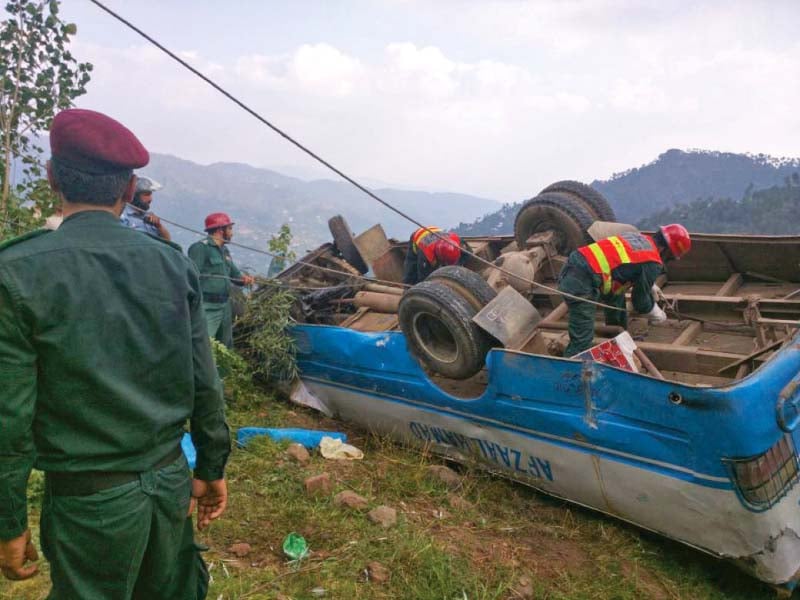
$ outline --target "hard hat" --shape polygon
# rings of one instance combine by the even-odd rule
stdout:
[[[213,213],[208,215],[205,220],[205,231],[208,232],[212,230],[235,224],[226,213],[219,213]]]
[[[659,229],[666,242],[669,249],[672,255],[675,259],[679,259],[691,249],[691,241],[689,233],[685,227],[679,224],[670,224],[659,227]]]
[[[159,190],[162,188],[161,184],[150,178],[145,176],[137,177],[137,181],[135,193],[151,193]]]
[[[459,246],[461,241],[458,235],[450,232],[447,236],[448,241],[444,239],[438,239],[435,244],[434,253],[439,263],[443,265],[453,265],[457,263],[461,256],[461,251]]]

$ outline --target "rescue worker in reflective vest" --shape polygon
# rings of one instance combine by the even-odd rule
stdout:
[[[625,292],[629,289],[634,310],[639,314],[646,315],[651,323],[666,321],[666,316],[655,300],[659,292],[655,282],[658,276],[664,272],[664,265],[667,261],[680,258],[690,250],[691,242],[688,232],[682,225],[673,224],[660,227],[652,237],[638,232],[625,232],[577,249],[570,254],[559,278],[559,290],[571,295],[616,307],[623,310],[604,309],[606,324],[627,327]],[[569,357],[591,348],[594,335],[596,305],[564,296],[569,309],[568,331],[570,340],[564,355]]]
[[[207,238],[193,244],[188,251],[189,256],[197,266],[200,273],[203,301],[207,323],[208,335],[222,343],[229,348],[233,347],[232,330],[232,322],[233,314],[230,299],[231,283],[240,286],[253,284],[254,280],[252,276],[241,273],[234,263],[226,244],[232,240],[234,223],[226,213],[212,213],[205,218],[205,230],[208,234]]]
[[[52,157],[47,166],[51,188],[63,204],[63,224],[55,231],[38,230],[0,245],[0,569],[6,578],[20,581],[36,574],[36,550],[31,542],[26,488],[32,467],[45,472],[40,528],[41,546],[50,565],[51,599],[204,598],[208,575],[194,543],[191,511],[196,502],[200,529],[222,514],[228,496],[223,472],[231,448],[221,388],[206,332],[198,272],[176,246],[123,227],[119,217],[137,182],[132,170],[146,165],[150,156],[134,134],[117,121],[95,111],[72,109],[56,114],[49,133]],[[189,423],[198,460],[192,476],[180,446],[183,430]],[[21,589],[6,592],[16,598],[26,594]]]
[[[120,220],[126,226],[149,234],[170,241],[172,236],[162,223],[159,217],[150,211],[154,191],[161,189],[161,185],[151,178],[142,176],[137,178],[136,190],[133,199],[126,205]]]
[[[453,233],[442,234],[446,240],[432,234],[443,232],[439,227],[418,228],[411,236],[404,264],[403,277],[403,283],[413,285],[424,280],[437,268],[450,265],[463,264],[467,254],[462,252],[463,242],[457,234]]]

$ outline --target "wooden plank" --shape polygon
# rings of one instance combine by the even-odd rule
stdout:
[[[678,346],[670,344],[647,342],[639,342],[638,345],[660,369],[670,371],[681,371],[687,373],[705,374],[717,376],[720,369],[743,357],[737,354],[704,350],[694,346]]]
[[[688,345],[703,329],[703,323],[695,321],[689,324],[678,337],[672,343],[676,345]],[[714,297],[724,297],[733,294],[741,285],[743,281],[743,276],[739,273],[734,273],[728,279],[720,288],[716,293]]]

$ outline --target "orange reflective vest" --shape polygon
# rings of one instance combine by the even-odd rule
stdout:
[[[635,232],[626,232],[616,236],[610,237],[577,249],[585,259],[594,273],[601,276],[601,291],[604,295],[624,293],[630,282],[619,282],[612,277],[613,270],[624,264],[639,264],[649,262],[663,263],[656,244],[650,236]]]
[[[430,226],[426,228],[419,228],[412,234],[411,239],[412,246],[411,250],[416,253],[420,249],[429,263],[433,264],[435,260],[435,251],[433,242],[437,240],[437,236],[430,235],[433,232],[442,232],[441,228]]]

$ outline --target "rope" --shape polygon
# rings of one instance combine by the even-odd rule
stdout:
[[[145,32],[106,6],[98,0],[89,0],[94,4],[127,27],[145,39],[178,63],[208,84],[238,106],[303,152],[390,210],[412,223],[432,234],[439,239],[453,246],[459,247],[443,234],[432,231],[410,216],[392,205],[318,155],[240,100],[207,76],[171,51]],[[625,308],[608,305],[563,292],[556,289],[534,281],[523,278],[467,250],[461,250],[481,263],[536,287],[576,300],[614,311],[626,312]]]
[[[298,259],[294,264],[300,264],[315,269],[362,280],[368,282],[384,284],[396,287],[412,287],[408,285],[391,281],[374,278],[366,277],[362,275],[338,270],[307,262]],[[261,254],[269,256],[274,258],[285,259],[285,257],[268,251],[231,241],[225,243],[227,244]],[[157,217],[162,221],[170,224],[184,230],[204,237],[208,236],[207,232],[194,229],[189,227],[162,217]],[[144,213],[147,211],[128,203],[128,206],[139,212]]]

